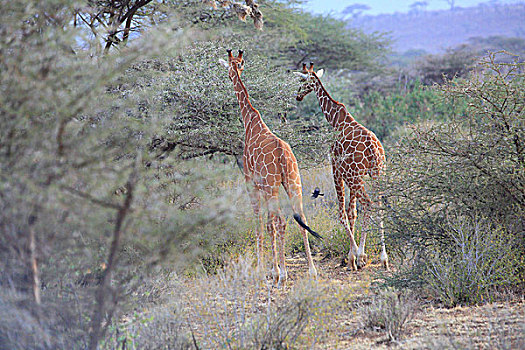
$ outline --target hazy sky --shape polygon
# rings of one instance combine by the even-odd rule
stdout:
[[[304,8],[315,13],[324,13],[326,14],[332,12],[336,13],[340,12],[347,6],[358,3],[361,4],[365,4],[371,7],[371,9],[362,13],[372,15],[382,13],[407,12],[410,10],[410,5],[418,1],[425,1],[425,0],[308,0]],[[426,0],[428,4],[427,10],[447,9],[451,7],[446,0]],[[480,3],[489,2],[488,0],[456,0],[455,3],[456,6],[464,7],[475,6]],[[499,0],[498,3],[515,3],[520,2],[520,0]]]

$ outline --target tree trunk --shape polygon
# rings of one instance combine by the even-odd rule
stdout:
[[[118,251],[122,234],[122,226],[131,206],[135,184],[136,173],[134,168],[126,184],[126,196],[123,204],[119,209],[117,213],[113,236],[105,271],[103,273],[101,281],[96,293],[96,304],[92,319],[90,328],[91,332],[90,336],[89,349],[93,350],[97,349],[99,341],[103,337],[105,328],[102,328],[102,322],[105,311],[105,299],[106,295],[111,294],[110,288],[111,274],[116,264]],[[106,322],[110,322],[109,318]]]

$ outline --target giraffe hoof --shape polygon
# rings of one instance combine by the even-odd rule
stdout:
[[[348,268],[349,268],[353,271],[357,271],[358,270],[356,262],[355,257],[348,259],[347,269]]]
[[[386,251],[383,250],[382,254],[381,252],[380,260],[382,264],[382,265],[388,272],[389,268],[388,255],[387,256]]]
[[[278,268],[276,269],[272,268],[271,273],[272,278],[275,284],[279,284],[280,278],[280,269]]]
[[[358,268],[356,264],[356,255],[355,255],[351,252],[349,252],[348,257],[348,262],[347,266],[353,271],[357,271]]]
[[[317,279],[317,275],[318,276],[316,268],[313,266],[309,268],[309,274],[312,279]]]
[[[284,282],[288,279],[288,275],[286,270],[281,269],[281,272],[279,276],[279,283]]]
[[[360,269],[361,269],[366,266],[367,262],[367,256],[366,254],[362,254],[357,257],[357,268]]]

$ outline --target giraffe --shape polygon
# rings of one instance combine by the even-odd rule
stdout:
[[[366,265],[367,259],[365,252],[366,230],[362,231],[359,247],[357,246],[354,236],[355,222],[357,218],[356,204],[358,200],[363,209],[363,227],[368,227],[372,206],[377,204],[372,201],[366,191],[364,179],[365,175],[369,175],[373,180],[377,180],[385,165],[385,155],[383,147],[374,133],[357,122],[347,110],[345,105],[333,99],[328,93],[320,81],[323,71],[314,72],[313,62],[308,69],[303,62],[302,72],[293,72],[301,78],[302,84],[295,99],[302,101],[304,97],[312,91],[314,91],[327,121],[336,130],[336,138],[331,147],[331,159],[333,176],[339,207],[339,219],[346,231],[350,241],[350,247],[348,255],[348,261],[351,268],[355,270]],[[382,248],[380,259],[384,268],[388,270],[388,260],[384,240],[383,224],[380,220],[381,240]],[[345,183],[349,190],[349,206],[347,212],[345,208]]]
[[[281,213],[278,195],[281,184],[290,199],[294,215],[294,219],[298,222],[303,238],[310,276],[314,278],[318,275],[313,261],[309,245],[307,231],[320,240],[321,236],[308,227],[303,210],[302,199],[302,186],[297,161],[289,145],[272,133],[261,117],[260,113],[251,105],[247,91],[241,79],[241,74],[244,68],[243,50],[239,50],[238,57],[233,57],[231,50],[227,50],[228,54],[228,62],[220,60],[221,64],[228,68],[229,76],[233,83],[235,93],[239,102],[245,133],[243,160],[243,170],[253,210],[258,222],[257,229],[257,265],[260,270],[263,266],[263,255],[262,251],[264,226],[261,210],[262,204],[266,206],[268,217],[266,224],[266,229],[270,236],[272,244],[272,271],[273,279],[279,284],[287,279],[287,274],[284,251],[284,241],[286,225],[285,219]],[[279,260],[277,254],[277,237],[279,246]]]

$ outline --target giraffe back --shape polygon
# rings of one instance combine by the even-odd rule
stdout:
[[[298,168],[296,159],[289,145],[272,133],[268,131],[250,139],[246,142],[243,156],[245,176],[251,179],[257,188],[267,191],[274,190],[282,184],[286,190],[290,187],[290,182],[297,183],[299,176]]]
[[[375,134],[354,120],[346,126],[340,131],[340,133],[332,147],[333,165],[344,174],[351,177],[369,175],[374,178],[379,176],[382,168],[384,167],[385,159],[384,149]]]

